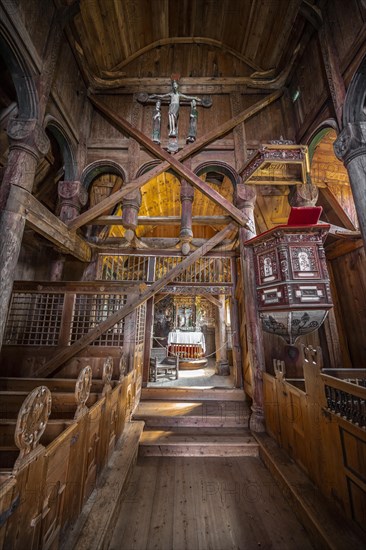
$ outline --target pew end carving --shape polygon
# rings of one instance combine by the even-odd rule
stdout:
[[[87,413],[89,409],[86,405],[86,403],[88,400],[90,393],[92,381],[92,371],[90,366],[86,366],[80,373],[77,380],[75,387],[75,397],[77,405],[77,409],[74,416],[74,419],[77,420]]]
[[[102,394],[103,396],[107,394],[107,393],[111,391],[112,387],[111,383],[113,374],[113,358],[109,356],[105,359],[103,366],[103,372],[102,376],[103,384],[103,390]]]
[[[25,399],[21,407],[18,415],[14,438],[16,445],[20,452],[18,457],[14,465],[14,472],[30,461],[37,452],[37,448],[40,440],[46,428],[47,422],[51,412],[51,404],[52,402],[51,393],[47,387],[43,386],[39,386],[32,391]]]

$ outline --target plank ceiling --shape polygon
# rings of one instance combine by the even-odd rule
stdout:
[[[294,50],[299,38],[295,24],[302,0],[80,0],[80,12],[74,17],[74,36],[92,73],[101,78],[107,73],[121,71],[137,58],[156,48],[169,44],[186,43],[206,44],[214,48],[224,49],[230,54],[246,63],[253,72],[279,69],[282,59]]]

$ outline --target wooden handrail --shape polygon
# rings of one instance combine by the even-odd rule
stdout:
[[[338,378],[321,373],[320,376],[325,385],[344,392],[364,400],[366,399],[366,388],[357,385]]]

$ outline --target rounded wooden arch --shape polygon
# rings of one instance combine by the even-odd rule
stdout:
[[[138,170],[136,174],[136,179],[156,167],[163,162],[159,159],[155,159],[147,162],[142,165]],[[165,171],[167,172],[174,176],[180,181],[180,176],[173,171],[172,169],[169,169]]]
[[[123,182],[127,181],[126,180],[126,174],[124,169],[117,162],[106,159],[102,159],[92,163],[85,167],[81,175],[80,181],[81,181],[86,189],[88,189],[93,180],[100,175],[110,173],[118,176],[122,178]]]
[[[58,120],[53,117],[48,115],[45,120],[45,129],[49,131],[53,136],[56,140],[60,148],[64,164],[64,179],[67,181],[71,181],[75,180],[77,173],[77,168],[74,151],[71,145],[71,141],[69,137],[64,129],[62,125]]]
[[[343,108],[343,126],[345,126],[349,123],[362,122],[366,122],[366,104],[365,106],[366,98],[366,55],[361,62],[352,79],[347,92]]]
[[[10,32],[6,26],[5,22],[0,20],[0,52],[10,72],[17,96],[18,112],[18,118],[27,119],[38,119],[39,107],[39,99],[34,77],[35,76],[22,52],[22,48],[17,44],[16,39]]]
[[[309,150],[309,158],[311,163],[313,158],[314,152],[316,147],[323,138],[329,131],[334,130],[338,134],[339,131],[337,123],[335,119],[327,119],[318,125],[314,131],[311,134],[308,140],[307,139],[307,143]]]
[[[234,190],[238,184],[242,183],[242,179],[235,169],[227,163],[220,161],[207,161],[199,165],[194,169],[194,173],[199,176],[208,172],[216,172],[223,175],[227,176],[232,183]]]

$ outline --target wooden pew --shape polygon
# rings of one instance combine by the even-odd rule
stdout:
[[[7,377],[0,377],[0,391],[20,391],[29,393],[33,389],[41,385],[48,387],[51,392],[60,392],[64,393],[69,392],[75,392],[75,387],[76,379],[72,378],[29,378]],[[92,379],[91,393],[102,393],[103,391],[104,383],[102,379]],[[115,385],[116,381],[113,381],[113,385]]]
[[[129,373],[116,384],[110,380],[113,367],[109,362],[109,379],[92,383],[91,372],[86,367],[87,376],[78,381],[77,392],[81,401],[80,415],[74,420],[75,411],[79,408],[75,400],[75,380],[46,379],[44,387],[53,401],[53,407],[45,429],[36,447],[19,462],[19,448],[15,445],[14,436],[18,428],[17,410],[24,409],[23,401],[28,398],[25,390],[41,380],[0,379],[0,395],[2,412],[0,416],[0,513],[4,513],[5,522],[0,529],[0,548],[7,547],[17,550],[43,548],[57,549],[60,535],[70,528],[80,513],[83,505],[94,489],[98,475],[110,457],[116,442],[122,433],[128,408],[132,407],[134,382],[133,373]],[[89,393],[91,388],[98,391]]]
[[[52,405],[51,418],[56,419],[73,419],[77,409],[77,405],[74,394],[69,392],[52,392]],[[19,411],[23,403],[29,392],[23,391],[0,391],[0,418],[7,419],[16,418]],[[101,394],[95,393],[90,393],[87,403],[88,408],[95,403],[96,403]]]

